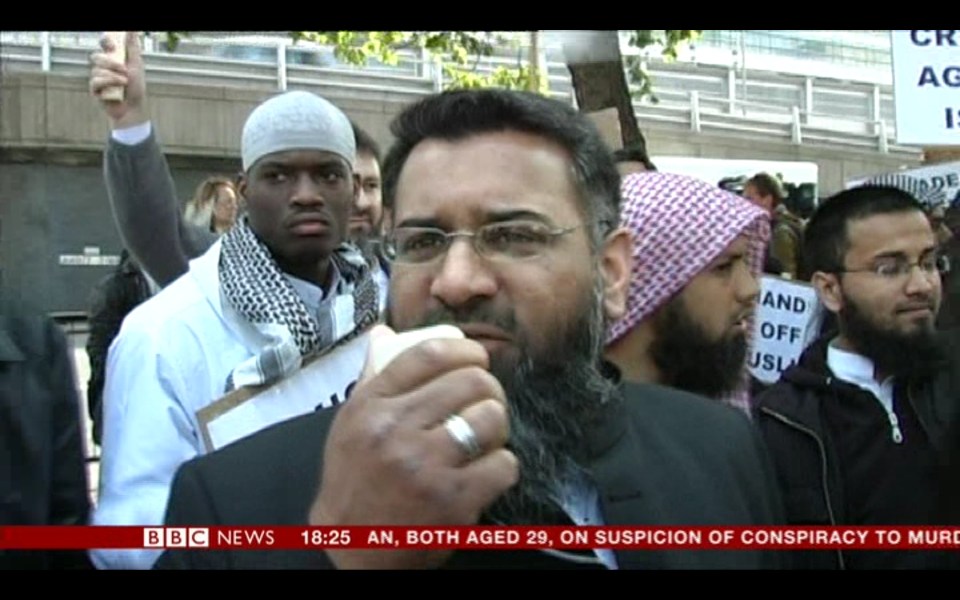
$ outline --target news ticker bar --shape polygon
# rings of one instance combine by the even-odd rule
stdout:
[[[279,527],[260,526],[238,527],[128,527],[82,526],[40,527],[10,526],[0,528],[0,549],[142,549],[146,548],[239,549],[591,549],[604,548],[634,550],[681,549],[760,549],[783,550],[904,549],[910,550],[960,549],[960,527],[908,526],[878,527],[688,527],[596,526],[570,527],[489,526]]]

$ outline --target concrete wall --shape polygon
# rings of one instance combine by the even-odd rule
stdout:
[[[99,154],[89,156],[98,164],[69,164],[40,161],[0,163],[0,297],[32,306],[47,312],[85,312],[90,291],[97,282],[113,270],[110,266],[60,265],[60,255],[83,255],[86,248],[96,248],[100,255],[117,256],[123,248],[108,205]],[[211,174],[228,174],[236,170],[184,168],[174,168],[174,177],[180,199],[187,200],[201,181]],[[70,155],[74,162],[78,155]]]
[[[0,291],[51,311],[85,310],[89,288],[109,271],[109,267],[66,267],[58,263],[59,254],[82,254],[85,247],[99,247],[103,254],[117,254],[121,248],[108,207],[101,174],[101,151],[109,132],[105,117],[87,90],[87,80],[79,66],[76,75],[4,72],[0,90]],[[151,82],[149,106],[176,179],[181,200],[188,199],[197,183],[209,174],[235,174],[239,169],[239,144],[243,121],[258,102],[274,93],[268,82],[252,82],[248,88]],[[735,133],[726,135],[696,134],[680,126],[648,124],[641,121],[651,154],[719,158],[815,161],[820,167],[820,195],[838,192],[846,179],[915,165],[891,155],[771,141]],[[387,92],[368,85],[337,85],[332,80],[328,85],[290,86],[318,92],[337,104],[386,148],[390,141],[389,122],[403,106],[419,97],[415,92]]]
[[[99,150],[108,132],[105,119],[96,103],[88,94],[85,79],[80,77],[24,73],[5,74],[0,95],[0,146],[7,148],[52,148],[78,150]],[[718,158],[814,161],[820,166],[820,188],[825,194],[839,191],[847,179],[919,165],[919,160],[899,155],[805,144],[796,145],[784,140],[766,140],[736,132],[722,135],[692,132],[681,127],[641,122],[651,154]],[[256,104],[274,92],[265,89],[157,83],[150,86],[150,108],[158,128],[158,133],[168,153],[176,156],[239,157],[240,131],[245,118]],[[385,147],[390,143],[389,121],[405,105],[419,96],[412,94],[319,85],[305,88],[323,94],[341,108]]]
[[[109,131],[105,116],[88,92],[86,79],[79,77],[30,73],[4,73],[0,94],[0,146],[6,149],[35,148],[79,150],[100,150]],[[249,113],[259,102],[273,94],[273,90],[160,83],[150,83],[149,108],[168,154],[185,156],[238,157],[242,126]],[[352,90],[331,86],[298,86],[322,94],[337,105],[382,143],[389,142],[388,122],[405,104],[417,97],[411,94],[394,94],[372,90]]]

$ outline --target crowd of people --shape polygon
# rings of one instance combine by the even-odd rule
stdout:
[[[448,91],[428,96],[404,108],[392,123],[393,142],[387,154],[335,104],[311,92],[291,91],[267,98],[251,112],[241,131],[241,174],[208,178],[182,207],[149,112],[140,43],[131,33],[122,62],[105,46],[91,58],[90,91],[124,88],[123,100],[100,100],[111,127],[103,164],[110,205],[126,251],[119,267],[95,289],[91,312],[89,408],[101,457],[99,496],[93,508],[86,491],[77,399],[62,334],[42,317],[0,319],[0,450],[9,454],[10,475],[1,477],[2,523],[126,525],[827,525],[956,525],[960,516],[960,351],[949,259],[960,260],[944,204],[906,178],[877,178],[824,199],[807,221],[789,212],[777,177],[759,172],[739,196],[696,178],[658,172],[643,144],[611,152],[588,117],[561,103],[533,93],[491,89]],[[595,550],[578,551],[118,550],[0,553],[0,566],[121,569],[420,568],[760,569],[765,568],[867,569],[960,568],[957,551]],[[348,353],[343,401],[290,419],[262,421],[259,431],[218,450],[205,445],[206,412],[226,396],[299,377],[337,351]],[[817,339],[774,385],[758,391],[746,366],[763,273],[810,283],[830,318]],[[402,333],[438,324],[455,325],[464,337],[421,341],[375,369],[375,350]],[[325,381],[315,380],[310,393],[326,397]]]

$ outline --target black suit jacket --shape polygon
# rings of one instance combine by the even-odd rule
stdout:
[[[587,467],[598,488],[606,525],[764,525],[782,523],[778,495],[762,444],[746,417],[737,411],[700,397],[657,386],[624,384],[622,398],[610,403],[601,420],[594,425],[587,441],[591,458]],[[175,477],[166,517],[167,525],[306,525],[308,510],[317,490],[325,440],[335,412],[333,408],[282,423],[214,453],[185,463]],[[291,550],[259,551],[177,550],[164,553],[156,568],[329,568],[333,566],[322,552]],[[689,568],[760,568],[780,566],[780,556],[766,551],[617,551],[616,556],[620,569]],[[519,552],[503,553],[457,552],[449,567],[512,567],[551,566],[540,561],[542,553]]]

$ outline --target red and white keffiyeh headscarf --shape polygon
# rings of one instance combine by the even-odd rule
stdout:
[[[740,197],[701,180],[687,176],[656,172],[644,172],[625,176],[621,183],[623,202],[621,210],[621,224],[633,233],[632,270],[625,315],[609,329],[607,343],[615,342],[679,293],[740,235],[746,235],[749,243],[748,263],[754,275],[760,277],[767,243],[770,236],[769,215],[765,210]],[[746,396],[730,402],[746,408]]]

